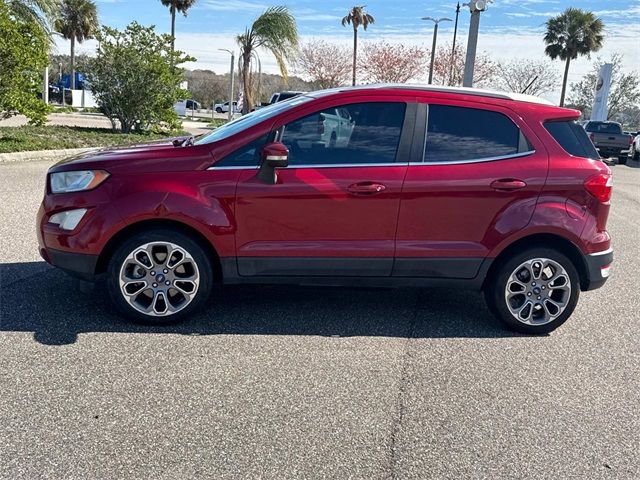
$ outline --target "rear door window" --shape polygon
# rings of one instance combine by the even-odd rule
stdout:
[[[553,137],[556,141],[568,154],[579,157],[590,158],[599,158],[599,155],[584,129],[579,124],[574,121],[548,121],[544,123],[546,129]]]
[[[443,105],[431,104],[428,108],[427,132],[424,156],[424,161],[434,163],[485,160],[506,157],[534,150],[519,129],[510,118],[501,113],[489,110]]]

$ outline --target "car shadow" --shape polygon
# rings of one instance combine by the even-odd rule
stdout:
[[[90,293],[80,293],[74,279],[42,262],[0,264],[0,331],[15,332],[33,332],[35,341],[48,345],[65,345],[75,343],[79,334],[96,332],[194,335],[310,335],[335,337],[374,336],[427,338],[466,337],[490,338],[522,336],[504,329],[488,311],[480,293],[456,289],[390,289],[286,286],[217,286],[208,305],[202,312],[177,325],[159,327],[138,325],[127,322],[114,312],[103,284],[98,284]]]

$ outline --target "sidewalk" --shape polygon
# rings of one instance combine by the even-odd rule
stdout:
[[[78,127],[97,128],[111,128],[111,124],[108,118],[103,115],[94,113],[53,113],[48,116],[48,125],[72,126]],[[202,122],[187,120],[183,120],[183,129],[193,135],[197,135],[208,132],[212,129],[206,127],[206,123]],[[0,120],[0,127],[15,127],[27,125],[28,120],[23,114],[6,119]]]

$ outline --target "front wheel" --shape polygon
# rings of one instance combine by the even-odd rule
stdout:
[[[485,289],[485,298],[489,308],[495,316],[509,328],[522,333],[537,334],[549,333],[559,327],[570,317],[578,301],[580,287],[578,273],[572,262],[564,255],[552,249],[536,248],[524,251],[500,263]]]
[[[221,113],[223,112],[221,107],[218,107],[215,109],[216,113]]]
[[[211,261],[201,245],[185,234],[169,229],[158,229],[135,235],[120,245],[111,257],[107,271],[107,286],[112,301],[123,316],[139,323],[159,325],[177,323],[201,307],[209,296],[212,287],[213,277]]]

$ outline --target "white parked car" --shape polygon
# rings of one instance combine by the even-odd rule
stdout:
[[[630,159],[636,161],[640,161],[640,132],[635,132],[635,135],[633,132],[634,137],[632,142],[630,146],[629,155]]]
[[[215,104],[214,107],[214,111],[217,113],[227,113],[229,110],[229,103],[227,100],[227,102]],[[237,105],[237,102],[233,101],[233,109],[234,113],[240,112]]]
[[[191,99],[186,100],[182,100],[175,103],[173,107],[175,112],[180,116],[187,116],[188,112],[200,110],[201,106],[199,102]]]
[[[330,108],[321,112],[306,117],[305,120],[289,128],[295,128],[298,144],[303,145],[307,148],[311,148],[312,145],[324,148],[344,148],[348,147],[354,127],[354,122],[346,108],[341,107],[337,108]]]

